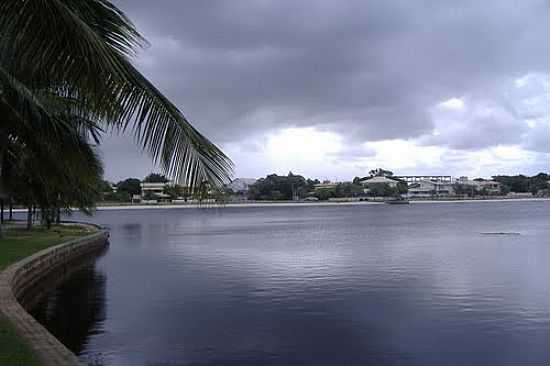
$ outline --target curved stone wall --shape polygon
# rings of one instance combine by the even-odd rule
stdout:
[[[25,339],[40,359],[44,366],[68,366],[81,365],[77,357],[31,316],[24,309],[18,301],[23,294],[43,277],[73,260],[95,251],[100,250],[106,246],[109,235],[108,230],[100,229],[100,231],[41,251],[10,266],[0,273],[0,312],[11,321],[20,336]]]

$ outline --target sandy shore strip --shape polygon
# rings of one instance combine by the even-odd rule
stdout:
[[[167,209],[181,209],[214,208],[238,208],[291,207],[325,207],[348,206],[363,206],[384,205],[385,201],[355,201],[333,202],[264,202],[242,203],[235,203],[219,204],[211,203],[199,205],[195,203],[185,204],[143,204],[103,206],[97,206],[96,211],[121,210],[144,210]],[[465,200],[411,200],[409,204],[446,204],[450,203],[463,204],[480,203],[503,202],[535,202],[550,201],[550,198],[502,198],[500,199],[487,199]],[[26,212],[26,209],[14,209],[13,212]]]
[[[382,201],[358,201],[354,202],[275,202],[270,202],[262,203],[258,202],[250,203],[230,203],[224,204],[208,203],[200,205],[195,203],[187,204],[169,204],[165,205],[157,204],[142,205],[140,204],[120,206],[98,206],[97,210],[135,209],[185,209],[208,208],[236,208],[281,207],[307,207],[330,206],[340,206],[363,205],[379,205],[385,203]]]
[[[269,202],[261,203],[261,202],[247,203],[209,204],[197,205],[199,204],[178,204],[158,205],[152,204],[146,205],[134,204],[136,205],[113,206],[101,206],[97,207],[97,211],[104,210],[113,210],[122,209],[120,210],[134,209],[138,210],[143,209],[170,209],[213,208],[247,208],[270,207],[328,207],[341,206],[384,205],[385,201],[350,201],[348,202]],[[550,198],[520,198],[516,199],[490,199],[468,200],[411,200],[409,204],[427,204],[450,203],[460,203],[464,204],[469,203],[512,202],[533,202],[550,201]]]

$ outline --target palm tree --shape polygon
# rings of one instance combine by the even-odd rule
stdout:
[[[34,208],[39,208],[43,219],[48,226],[55,218],[61,209],[70,210],[73,206],[88,214],[94,206],[99,195],[99,185],[103,172],[102,164],[89,137],[82,128],[66,129],[63,134],[59,134],[54,142],[49,140],[25,139],[12,138],[8,140],[4,162],[4,179],[7,183],[5,190],[20,203],[25,204],[31,213]],[[28,228],[30,229],[31,223],[29,214]]]
[[[15,139],[30,146],[35,146],[33,141],[43,139],[55,141],[73,127],[75,120],[60,118],[56,106],[56,99],[62,99],[65,109],[69,103],[71,114],[85,121],[93,121],[92,126],[84,126],[94,132],[100,127],[111,130],[131,130],[136,140],[163,170],[184,186],[197,187],[204,182],[218,186],[228,180],[232,172],[232,163],[224,153],[193,127],[181,112],[132,65],[131,60],[137,49],[147,44],[131,22],[117,7],[107,0],[3,0],[0,4],[0,132],[0,193],[2,189],[3,166],[9,140]]]

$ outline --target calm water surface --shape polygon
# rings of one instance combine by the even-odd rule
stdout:
[[[77,271],[69,280],[51,290],[32,312],[37,318],[83,359],[93,365],[494,365],[550,365],[550,202],[510,202],[502,203],[424,204],[389,206],[292,207],[113,211],[101,211],[92,219],[111,228],[111,245],[106,254]],[[521,235],[482,235],[487,232],[515,232]]]

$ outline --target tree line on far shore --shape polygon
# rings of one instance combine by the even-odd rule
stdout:
[[[342,182],[331,184],[321,182],[317,179],[307,179],[302,176],[290,173],[286,176],[272,174],[260,179],[249,188],[247,198],[253,200],[283,200],[302,199],[310,197],[321,200],[327,200],[333,198],[366,197],[396,197],[407,193],[408,188],[406,183],[396,178],[397,184],[394,188],[386,184],[372,184],[367,188],[361,182],[374,175],[392,177],[393,172],[379,169],[371,172],[369,176],[363,177],[356,177],[350,182]],[[550,175],[542,173],[533,176],[517,175],[513,176],[501,175],[495,176],[491,179],[501,184],[501,191],[497,194],[505,195],[511,192],[516,193],[549,194]],[[483,189],[476,189],[471,186],[467,187],[459,183],[454,183],[453,188],[458,196],[474,198],[480,196],[495,195]],[[485,179],[475,178],[479,181]]]
[[[536,175],[532,176],[518,175],[513,176],[501,175],[493,176],[493,180],[497,182],[501,183],[505,192],[528,193],[536,194],[541,191],[548,189],[548,182],[550,182],[550,175],[542,172]]]
[[[160,197],[149,191],[143,192],[141,187],[142,183],[166,183],[161,192],[166,196],[168,200],[183,200],[194,199],[198,200],[213,199],[223,200],[228,190],[223,186],[216,186],[206,182],[194,188],[171,182],[166,175],[158,173],[151,173],[142,180],[133,177],[124,179],[114,183],[107,180],[100,180],[98,190],[100,194],[98,201],[109,202],[132,202],[136,196],[141,201],[147,201],[156,200]]]
[[[368,193],[365,193],[365,186],[359,182],[365,178],[355,177],[352,182],[345,182],[331,183],[327,181],[322,182],[318,179],[307,179],[300,175],[296,175],[291,172],[287,176],[272,174],[260,179],[250,186],[248,191],[247,198],[251,200],[267,200],[271,201],[304,199],[309,198],[321,200],[327,200],[333,198],[343,198],[367,196],[386,196],[384,197],[397,196],[407,192],[407,184],[402,181],[397,181],[397,187],[392,187],[386,184],[382,184],[370,185]]]
[[[244,192],[233,191],[230,185],[216,191],[208,190],[210,198],[216,198],[222,200],[228,200],[233,196],[238,195],[249,200],[260,201],[284,201],[308,199],[321,200],[356,197],[397,197],[406,193],[408,188],[406,183],[394,178],[398,182],[394,188],[386,184],[369,185],[368,189],[361,182],[368,178],[376,175],[381,176],[393,177],[393,172],[379,169],[371,172],[369,176],[361,177],[355,177],[352,181],[335,183],[307,178],[301,175],[290,172],[286,175],[271,174],[259,179]],[[115,184],[102,180],[102,200],[107,201],[129,202],[134,195],[141,195],[141,182],[163,183],[168,181],[167,177],[153,172],[142,180],[133,178],[122,180]],[[502,184],[499,195],[505,195],[510,192],[540,194],[540,192],[548,193],[548,183],[550,179],[550,175],[542,173],[530,177],[523,175],[510,176],[502,175],[494,176],[493,180]],[[488,196],[498,194],[455,182],[453,188],[457,196],[468,197]],[[172,199],[185,199],[193,197],[191,193],[182,186],[176,185],[166,185],[164,193]],[[154,195],[141,198],[146,200],[155,199]]]
[[[321,200],[327,200],[333,198],[366,197],[396,197],[407,193],[408,188],[406,183],[396,178],[397,184],[394,188],[386,184],[370,184],[368,189],[360,182],[375,175],[393,177],[393,172],[380,169],[365,177],[356,177],[350,182],[341,182],[332,184],[324,183],[317,179],[307,179],[300,175],[290,173],[286,176],[272,174],[260,179],[251,186],[246,197],[251,200],[285,200],[302,199],[310,197]],[[540,194],[549,195],[550,174],[542,173],[533,176],[517,175],[513,176],[501,175],[493,176],[492,180],[501,184],[499,195],[505,195],[511,192],[516,193],[530,193],[534,195]],[[459,183],[454,183],[453,188],[458,196],[474,198],[480,196],[495,195],[483,189],[476,189],[471,186],[467,187]],[[479,181],[485,179],[475,178]]]

